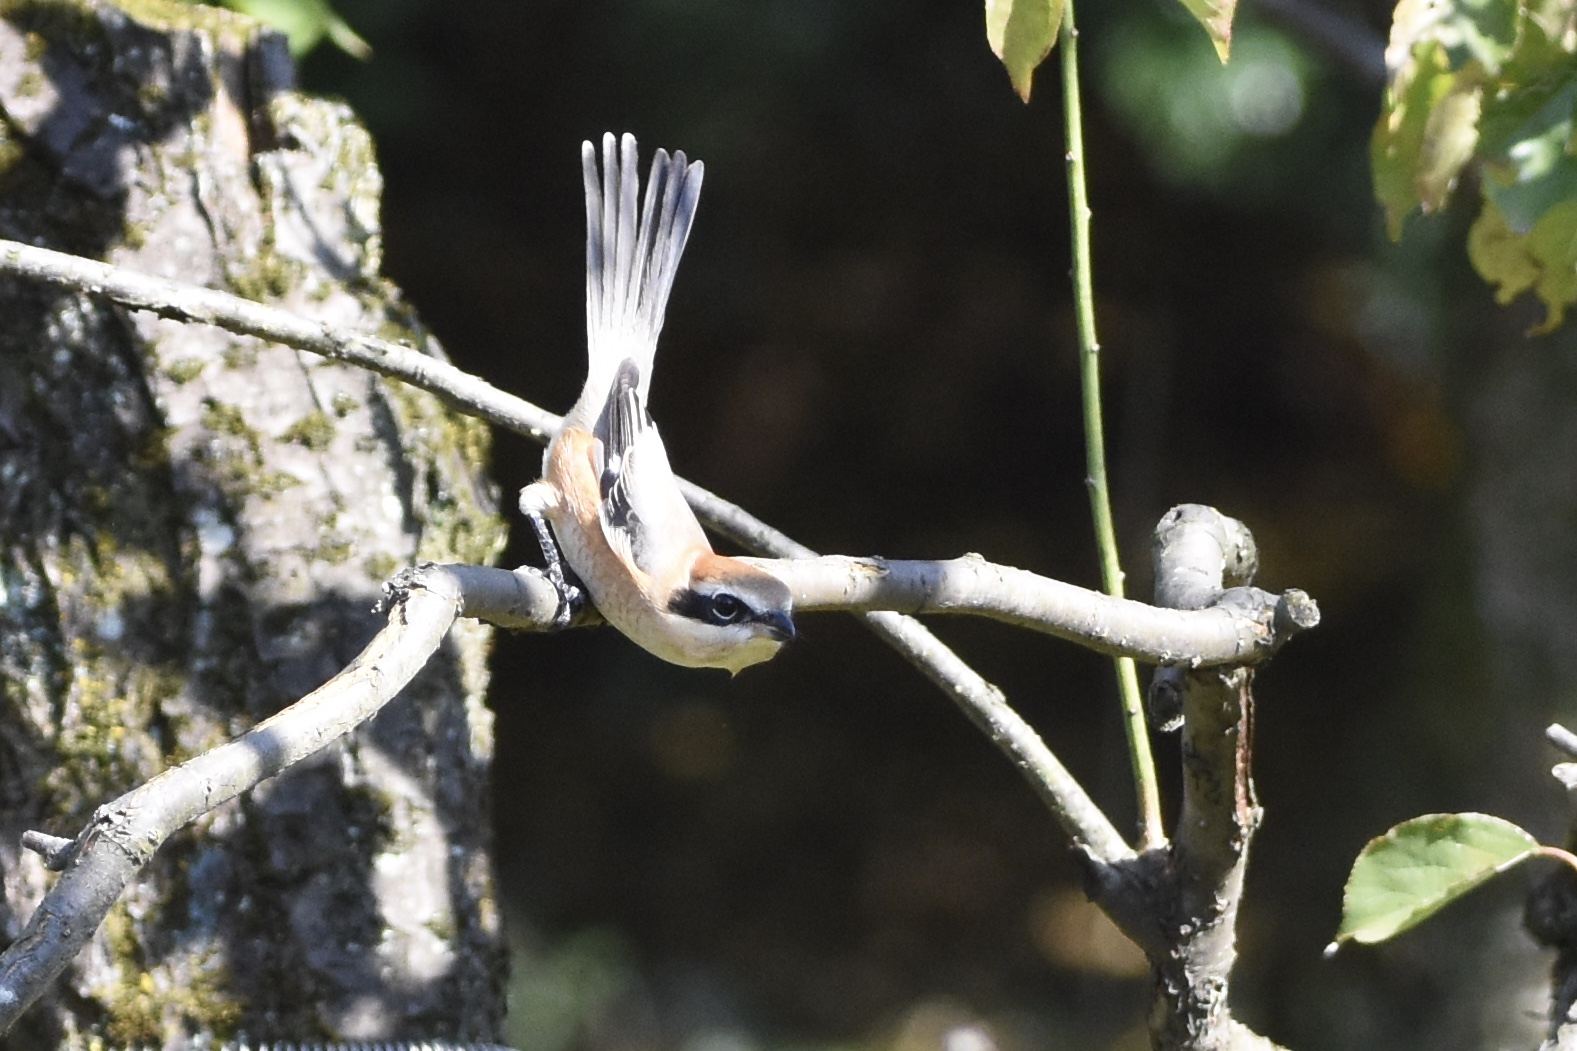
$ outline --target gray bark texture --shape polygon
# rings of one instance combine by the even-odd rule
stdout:
[[[15,936],[53,877],[18,842],[28,828],[73,837],[97,807],[169,766],[223,742],[327,680],[357,653],[382,623],[371,611],[386,576],[419,560],[490,563],[502,542],[484,428],[401,383],[216,329],[165,321],[21,279],[0,279],[0,945]],[[404,695],[366,727],[178,834],[146,869],[66,975],[4,1041],[9,1051],[141,1044],[179,1049],[204,1039],[495,1038],[501,1020],[504,955],[490,876],[486,786],[491,752],[485,627],[466,621]],[[379,175],[369,138],[344,107],[294,94],[284,40],[229,12],[153,0],[0,2],[0,235],[234,292],[442,354],[379,272]]]

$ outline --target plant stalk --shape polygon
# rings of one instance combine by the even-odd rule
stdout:
[[[1060,42],[1073,265],[1072,278],[1074,287],[1085,434],[1088,489],[1104,589],[1110,596],[1123,597],[1124,585],[1112,515],[1106,464],[1098,344],[1096,333],[1090,239],[1090,211],[1087,193],[1074,0],[1064,0]],[[1134,660],[1125,657],[1116,659],[1116,673],[1138,804],[1139,848],[1145,850],[1160,846],[1165,840],[1161,819],[1158,785]]]

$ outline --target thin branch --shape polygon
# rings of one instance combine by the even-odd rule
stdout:
[[[1104,654],[1137,658],[1153,664],[1186,664],[1192,667],[1253,664],[1265,660],[1294,634],[1317,623],[1317,609],[1304,593],[1292,590],[1281,597],[1255,588],[1216,589],[1208,609],[1169,609],[1108,595],[969,555],[948,561],[916,561],[826,556],[814,559],[752,560],[789,584],[796,610],[885,610],[913,614],[976,614],[1056,636]]]
[[[1124,580],[1114,526],[1107,470],[1091,256],[1090,213],[1086,181],[1077,31],[1074,0],[1065,0],[1060,34],[1067,172],[1071,232],[1072,270],[1078,341],[1089,497],[1104,589],[1109,596],[1124,597]],[[1154,848],[1164,841],[1158,784],[1134,661],[1128,656],[1116,657],[1115,671],[1137,802],[1140,849]]]
[[[1577,759],[1577,735],[1564,726],[1558,723],[1554,723],[1546,728],[1546,739],[1570,758]]]
[[[422,351],[310,319],[217,290],[147,275],[94,260],[0,239],[0,271],[37,278],[174,320],[208,324],[356,365],[431,392],[462,411],[545,443],[558,428],[560,418]]]
[[[355,365],[428,391],[463,412],[545,444],[561,424],[561,417],[422,351],[321,322],[314,321],[225,292],[140,273],[90,259],[0,239],[0,270],[57,284],[174,320],[209,324]],[[779,557],[803,557],[814,553],[740,508],[699,486],[680,480],[684,494],[703,521],[723,535],[758,553]]]
[[[212,289],[140,274],[108,264],[0,239],[0,270],[44,280],[175,320],[206,323],[353,364],[424,389],[467,413],[543,443],[557,430],[561,418],[413,348],[314,321]],[[864,613],[866,624],[954,699],[975,722],[994,726],[1001,717],[990,700],[1002,696],[919,623],[895,614]],[[1028,774],[1043,770],[1052,781],[1036,784],[1041,794],[1062,800],[1052,807],[1066,829],[1100,861],[1111,862],[1132,854],[1094,804],[1057,762],[1033,731],[1024,725],[1021,732],[993,739],[1015,743],[1014,762]],[[683,493],[703,522],[752,551],[781,558],[810,558],[816,553],[734,505],[692,483],[681,481]]]

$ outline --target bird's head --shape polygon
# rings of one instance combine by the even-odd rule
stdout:
[[[701,657],[696,666],[723,667],[735,674],[743,668],[772,658],[783,644],[796,636],[792,615],[792,597],[786,585],[772,574],[738,559],[708,553],[696,561],[687,584],[676,589],[669,598],[667,612],[683,621]]]

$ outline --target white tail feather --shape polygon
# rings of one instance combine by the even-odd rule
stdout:
[[[587,221],[587,291],[588,375],[578,408],[594,414],[600,411],[619,365],[628,358],[639,368],[639,392],[643,405],[647,402],[657,339],[662,327],[666,305],[694,217],[704,173],[702,162],[689,163],[682,152],[655,151],[644,194],[641,198],[636,139],[627,133],[617,144],[611,132],[603,136],[601,173],[593,143],[585,142],[582,149]]]

